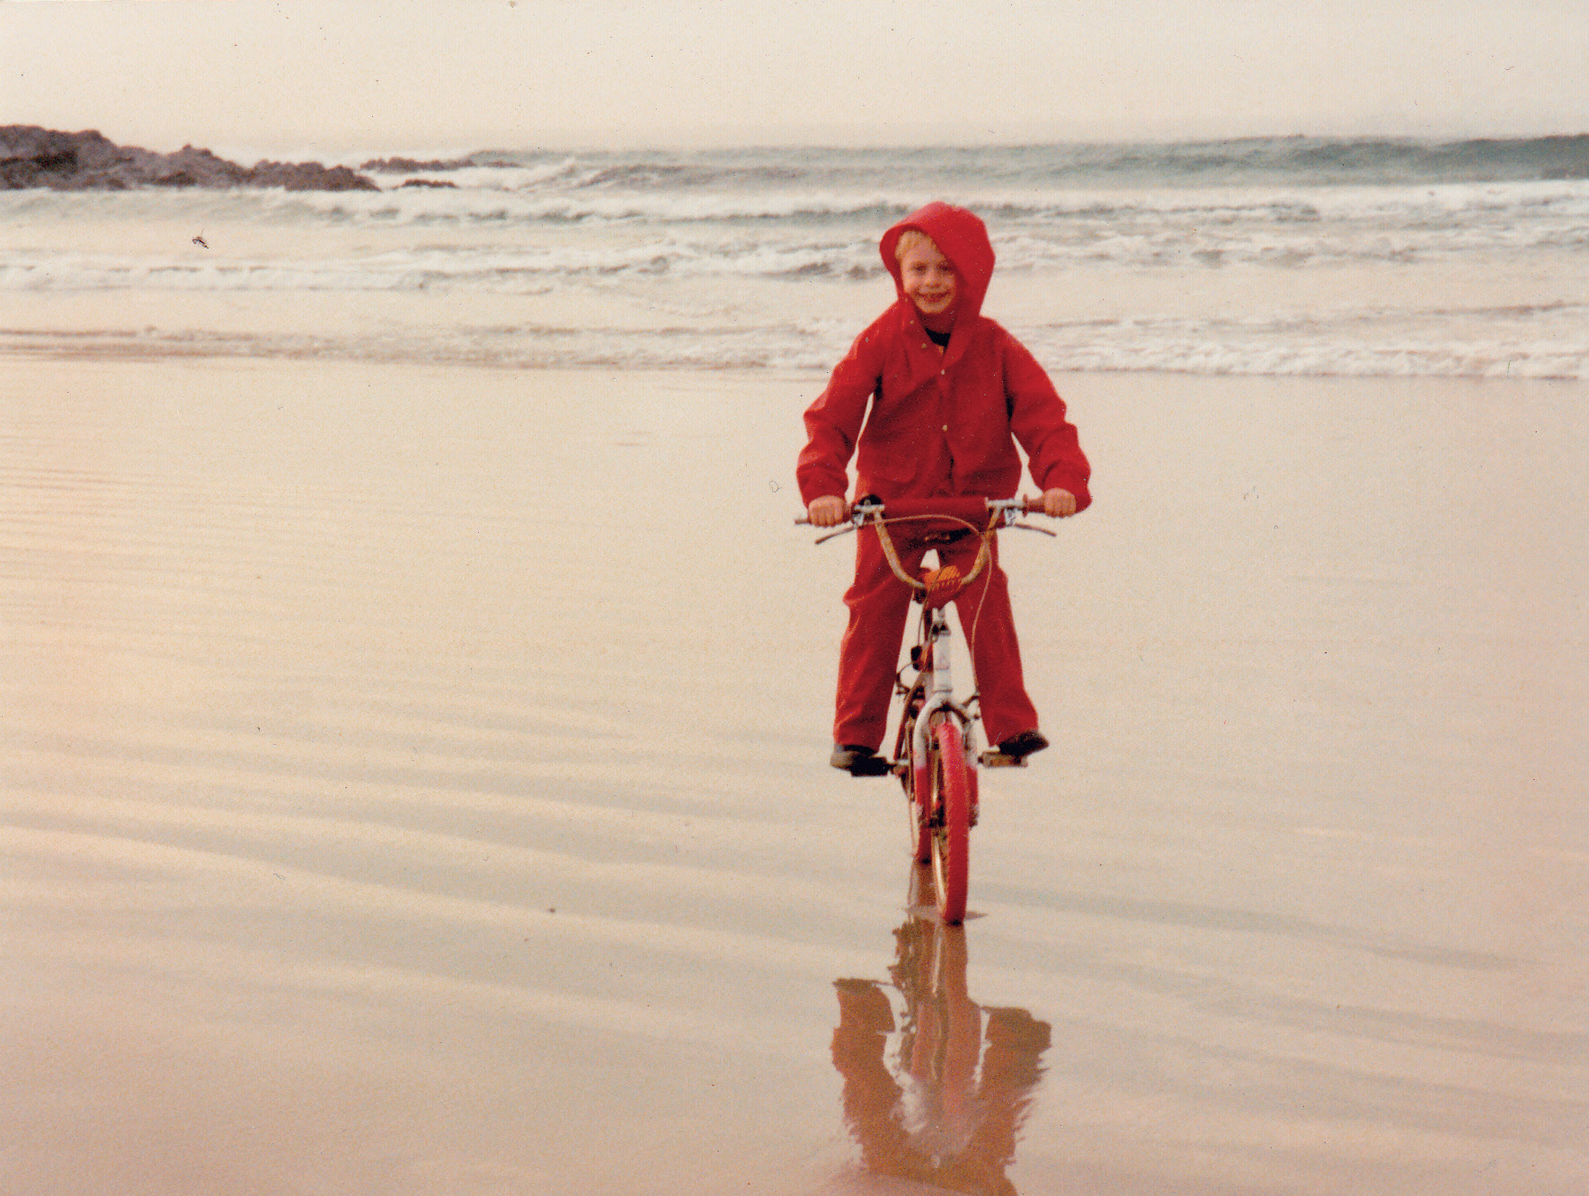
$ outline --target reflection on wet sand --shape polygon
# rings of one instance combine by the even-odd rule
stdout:
[[[832,1058],[843,1079],[843,1117],[861,1149],[863,1166],[876,1175],[922,1182],[954,1192],[1007,1196],[1017,1191],[1004,1172],[1013,1161],[1020,1132],[1042,1074],[1042,1057],[1051,1042],[1051,1027],[1020,1008],[982,1008],[970,999],[967,987],[967,931],[941,924],[934,908],[930,869],[913,868],[909,916],[896,931],[897,951],[889,983],[858,979],[835,980],[841,1019],[832,1039]]]

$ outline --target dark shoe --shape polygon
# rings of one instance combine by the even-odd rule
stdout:
[[[996,749],[1003,755],[1020,760],[1049,746],[1049,742],[1040,731],[1034,729],[1022,732],[999,743]]]
[[[890,763],[870,748],[856,745],[836,745],[830,758],[831,766],[848,772],[856,777],[887,775],[891,770]]]

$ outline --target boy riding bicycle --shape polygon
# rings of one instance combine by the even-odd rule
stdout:
[[[1071,516],[1090,505],[1089,467],[1063,403],[1042,367],[1014,337],[980,311],[996,260],[983,221],[965,209],[933,202],[886,231],[879,251],[896,284],[897,300],[858,337],[804,417],[808,440],[798,459],[797,478],[811,524],[829,528],[849,519],[846,466],[856,455],[856,496],[874,495],[882,500],[947,496],[1012,497],[1021,482],[1020,443],[1049,516]],[[885,774],[890,766],[876,751],[882,741],[912,593],[895,578],[877,534],[858,535],[855,580],[844,596],[850,615],[840,652],[832,764],[857,776]],[[954,599],[973,662],[986,738],[1006,755],[1021,758],[1048,746],[1025,688],[1005,575],[991,541],[992,560]],[[899,563],[914,575],[928,549],[936,549],[942,563],[969,575],[982,538],[970,532],[910,531],[907,526],[892,536]]]

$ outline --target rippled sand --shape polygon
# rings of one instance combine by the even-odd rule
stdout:
[[[1098,475],[1096,508],[1048,538],[1007,539],[1031,683],[1055,747],[1024,772],[986,778],[967,929],[947,932],[914,906],[898,788],[826,768],[828,704],[849,550],[794,529],[793,458],[810,377],[546,373],[200,360],[0,362],[0,703],[0,1094],[0,1193],[336,1193],[1579,1193],[1589,1186],[1589,808],[1587,389],[1583,385],[1086,377],[1065,381]]]

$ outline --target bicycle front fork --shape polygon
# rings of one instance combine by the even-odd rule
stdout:
[[[924,767],[930,756],[930,727],[932,714],[945,710],[961,723],[967,760],[976,760],[975,718],[965,706],[955,700],[950,646],[951,630],[942,608],[933,608],[926,612],[927,627],[921,642],[912,648],[911,657],[919,677],[925,674],[929,683],[922,688],[920,708],[915,711],[911,750],[913,767]],[[908,708],[905,717],[912,717]]]

